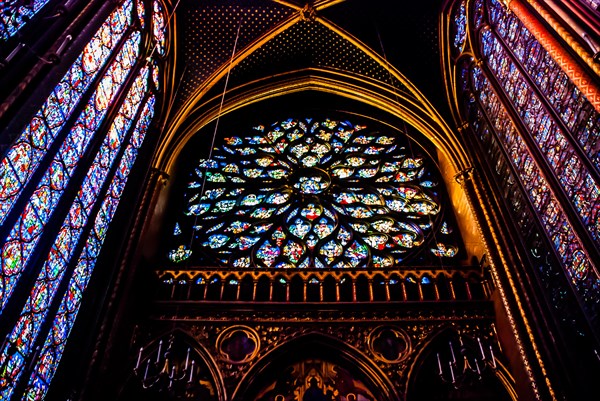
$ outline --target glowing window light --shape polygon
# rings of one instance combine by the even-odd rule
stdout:
[[[156,48],[157,52],[161,55],[165,54],[166,39],[165,34],[165,17],[163,7],[161,2],[157,0],[154,0],[153,5],[153,31],[154,39],[156,42]]]
[[[58,367],[69,335],[73,327],[81,304],[82,298],[91,277],[99,253],[105,239],[108,227],[115,213],[130,172],[138,153],[138,149],[142,144],[153,115],[155,99],[151,96],[146,103],[139,118],[131,140],[126,149],[97,215],[95,219],[93,228],[87,239],[84,249],[81,253],[67,290],[63,297],[52,327],[40,353],[35,368],[23,397],[32,400],[39,400],[43,399]]]
[[[0,13],[0,40],[5,41],[14,35],[36,14],[50,1],[48,0],[35,0],[29,4],[21,1],[13,0],[5,2],[11,4],[3,4]]]
[[[114,61],[101,81],[92,97],[74,125],[31,197],[28,203],[6,239],[2,248],[1,270],[3,285],[0,289],[0,310],[4,308],[14,288],[34,249],[42,236],[43,231],[62,195],[80,159],[116,97],[120,87],[134,64],[139,51],[140,33],[136,31],[125,43]]]
[[[0,224],[3,222],[24,188],[78,104],[82,96],[86,91],[114,49],[119,43],[126,29],[131,23],[131,0],[128,0],[111,14],[95,34],[65,75],[57,85],[44,104],[38,111],[16,141],[8,151],[0,166],[0,212]]]
[[[326,268],[390,267],[419,252],[434,229],[432,222],[437,226],[441,209],[438,195],[433,191],[428,169],[423,158],[407,156],[395,150],[404,146],[407,139],[400,135],[365,135],[365,128],[346,121],[290,119],[273,124],[269,129],[259,125],[250,136],[224,138],[221,146],[217,147],[212,160],[203,161],[193,170],[188,188],[187,206],[183,213],[168,257],[174,264],[194,259],[199,246],[203,254],[208,251],[223,266],[283,268]],[[198,237],[197,244],[191,247],[188,240],[192,232]],[[205,192],[201,184],[205,177],[207,182]]]
[[[508,153],[510,161],[519,173],[527,195],[541,218],[545,229],[551,238],[572,283],[581,291],[590,290],[594,293],[600,288],[600,279],[595,272],[575,232],[569,222],[562,208],[549,187],[542,172],[537,165],[523,142],[519,137],[515,128],[506,110],[493,90],[491,84],[479,68],[475,67],[472,71],[475,83],[475,87],[490,121],[494,122],[500,141]]]
[[[600,188],[566,137],[566,134],[551,117],[536,94],[520,71],[510,58],[498,39],[488,30],[483,30],[482,35],[482,42],[483,52],[488,58],[488,64],[503,87],[525,123],[532,137],[558,178],[563,188],[575,206],[583,222],[598,244],[600,244]]]
[[[6,372],[15,382],[23,368],[22,363],[30,354],[42,324],[46,318],[49,307],[64,276],[66,269],[89,217],[89,213],[92,209],[107,177],[112,164],[118,153],[122,142],[131,124],[146,90],[148,79],[148,68],[144,68],[137,77],[129,91],[125,100],[113,122],[106,136],[61,228],[31,292],[30,296],[12,332],[7,340],[16,346],[16,352],[12,357],[7,354],[8,344],[0,357],[0,363],[5,363],[6,358],[11,369]],[[10,394],[13,390],[7,389],[1,393]]]

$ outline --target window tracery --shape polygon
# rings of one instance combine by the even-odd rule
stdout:
[[[158,9],[161,15],[151,14],[141,1],[126,0],[110,15],[89,42],[7,154],[2,163],[3,172],[7,172],[0,188],[3,208],[1,231],[8,235],[0,244],[2,248],[2,262],[0,294],[1,307],[23,308],[0,351],[0,365],[4,367],[0,383],[0,399],[10,398],[20,382],[26,384],[24,397],[28,399],[43,399],[57,369],[111,221],[115,213],[129,175],[154,115],[156,83],[160,80],[160,62],[142,57],[149,51],[141,40],[146,19],[165,21],[161,5]],[[19,300],[12,296],[17,287],[28,285],[19,278],[26,269],[36,278],[33,283],[27,299]],[[63,220],[55,233],[50,226]],[[76,194],[72,201],[63,195],[70,192]],[[24,203],[18,214],[10,209]],[[52,244],[50,250],[44,251],[43,243]],[[156,31],[157,23],[154,32],[166,40],[165,33]],[[86,159],[86,153],[95,154],[95,158]],[[45,256],[32,256],[46,251]],[[34,174],[41,167],[47,170]]]
[[[473,90],[480,95],[481,106],[487,115],[487,120],[491,122],[495,128],[501,128],[496,131],[513,165],[520,174],[522,183],[531,202],[541,218],[545,228],[559,250],[563,263],[571,268],[567,272],[572,282],[587,292],[598,288],[598,280],[593,278],[593,269],[575,232],[569,223],[562,207],[553,194],[547,183],[543,172],[539,168],[517,133],[517,131],[506,110],[493,90],[491,84],[478,67],[472,67],[472,73],[474,84]],[[483,115],[479,114],[478,121],[484,121]]]
[[[213,263],[234,268],[387,268],[404,262],[413,254],[427,247],[434,256],[453,258],[459,250],[449,239],[448,224],[443,225],[439,189],[439,179],[431,172],[431,163],[425,157],[411,155],[411,143],[400,135],[371,132],[365,127],[345,121],[288,119],[268,127],[258,125],[250,136],[225,138],[212,158],[203,160],[193,172],[187,187],[187,206],[173,233],[175,245],[168,255],[172,263],[204,263],[200,255],[208,253],[213,256]],[[430,241],[434,233],[439,243]],[[193,244],[188,242],[193,235]]]
[[[588,228],[594,239],[599,243],[600,220],[598,214],[600,210],[600,188],[592,174],[578,155],[566,136],[566,134],[546,110],[542,101],[532,89],[523,75],[507,54],[505,49],[494,35],[488,30],[483,30],[482,35],[482,51],[488,60],[488,64],[512,101],[536,144],[556,174],[562,186],[575,206],[584,223]],[[567,91],[569,88],[565,81],[559,80],[553,92]]]
[[[96,33],[41,107],[6,154],[0,165],[0,175],[3,179],[0,183],[0,224],[4,222],[7,215],[58,136],[84,95],[99,73],[113,51],[119,44],[131,22],[131,1],[126,1],[120,8],[114,11]]]
[[[33,252],[42,237],[45,228],[66,189],[79,161],[85,152],[110,107],[116,99],[120,85],[126,78],[133,65],[140,45],[140,32],[134,32],[124,45],[104,76],[84,109],[74,124],[30,198],[4,242],[2,249],[5,285],[3,290],[1,307],[4,308]],[[82,211],[82,206],[72,212],[79,216]],[[69,241],[65,238],[64,246],[70,248]]]
[[[51,329],[42,349],[27,388],[25,395],[31,399],[40,399],[47,390],[48,385],[55,373],[69,335],[72,329],[83,298],[83,294],[87,287],[110,223],[115,213],[128,177],[137,156],[138,150],[142,144],[149,125],[153,116],[155,97],[151,95],[147,100],[138,118],[138,122],[121,159],[120,163],[109,186],[84,247],[80,254],[74,273],[69,282],[68,287],[62,298],[58,312],[55,317]]]
[[[598,302],[596,295],[600,287],[600,277],[585,245],[587,236],[598,244],[599,236],[598,215],[600,208],[599,201],[597,135],[599,129],[598,114],[586,98],[569,80],[566,74],[520,21],[497,0],[474,0],[470,6],[472,11],[470,21],[466,21],[456,10],[452,17],[454,24],[466,24],[467,34],[476,45],[482,59],[482,64],[471,62],[469,57],[463,57],[457,73],[465,100],[466,109],[474,131],[488,152],[497,148],[496,167],[506,174],[504,166],[511,166],[519,178],[519,184],[542,223],[550,245],[556,252],[566,275],[585,305],[590,317],[597,316]],[[506,197],[517,201],[517,197],[508,192]],[[528,229],[523,227],[523,236],[529,237]],[[570,202],[560,201],[563,193]],[[552,282],[557,285],[556,280],[548,278]],[[571,216],[579,216],[579,221]]]

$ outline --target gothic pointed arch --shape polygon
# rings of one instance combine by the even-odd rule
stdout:
[[[206,348],[196,340],[193,334],[180,328],[176,328],[158,335],[149,337],[153,334],[139,332],[138,335],[145,338],[146,347],[139,349],[135,362],[135,367],[130,370],[130,375],[124,382],[123,386],[116,399],[121,400],[142,399],[158,401],[182,392],[189,398],[196,398],[209,401],[220,401],[227,398],[222,376],[219,370],[217,362]],[[167,391],[157,391],[155,387],[156,383],[162,381],[172,384],[166,386]]]
[[[493,361],[494,369],[491,368],[492,364],[489,360],[490,355],[487,349],[490,345],[487,338],[480,339],[481,332],[475,334],[466,332],[459,333],[455,327],[449,325],[440,327],[429,335],[422,344],[411,363],[410,371],[408,378],[406,401],[429,400],[466,400],[513,401],[517,400],[514,380],[507,368],[502,357]],[[482,340],[485,345],[488,361],[482,360],[481,356],[484,351]],[[453,358],[457,363],[451,368]]]
[[[300,399],[310,400],[327,399],[326,396],[347,397],[354,394],[355,399],[390,401],[403,399],[393,385],[381,370],[365,355],[357,349],[338,339],[321,333],[308,332],[275,347],[259,359],[250,371],[245,375],[236,389],[232,401],[277,399],[281,396],[285,399],[291,399],[294,395]],[[317,394],[316,398],[310,398],[312,393]],[[322,398],[318,398],[318,394],[322,394]]]

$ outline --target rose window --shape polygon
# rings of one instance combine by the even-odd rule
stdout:
[[[258,125],[249,136],[227,137],[214,151],[210,159],[201,160],[192,173],[186,189],[186,203],[183,214],[175,226],[174,243],[168,258],[174,263],[211,263],[238,268],[262,267],[267,268],[386,268],[405,262],[408,257],[425,250],[437,258],[450,258],[456,255],[457,247],[452,244],[449,225],[442,218],[438,180],[431,172],[432,161],[417,153],[423,150],[415,143],[394,131],[384,134],[344,121],[321,121],[289,119],[266,128]]]

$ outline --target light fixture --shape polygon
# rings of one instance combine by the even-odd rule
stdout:
[[[162,339],[159,341],[158,350],[144,355],[144,347],[140,347],[136,362],[134,369],[134,374],[138,379],[143,389],[171,395],[184,393],[194,385],[194,377],[198,374],[195,360],[191,354],[191,348],[180,342],[176,342],[175,337],[171,335],[166,341]]]
[[[470,378],[482,379],[487,370],[497,370],[497,363],[494,351],[493,346],[479,336],[469,344],[465,344],[462,334],[458,336],[458,348],[451,340],[448,342],[449,350],[442,357],[438,351],[437,356],[437,362],[438,374],[442,381],[453,385],[456,389],[469,382]]]

